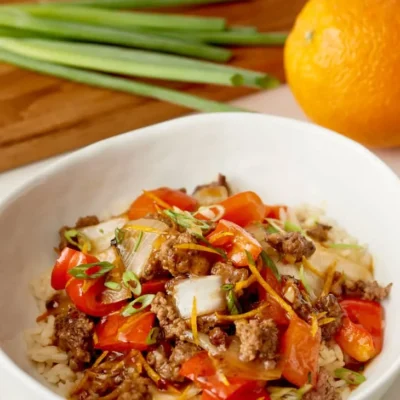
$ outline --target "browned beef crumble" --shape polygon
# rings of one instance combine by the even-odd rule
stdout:
[[[214,264],[211,270],[211,274],[221,276],[224,284],[235,284],[245,280],[249,278],[249,273],[248,269],[244,268],[237,268],[233,266],[231,262],[218,262]]]
[[[315,389],[307,393],[303,396],[303,400],[341,400],[341,396],[331,384],[329,372],[325,368],[321,368],[319,372],[318,377],[317,385]]]
[[[328,240],[328,235],[329,231],[333,228],[331,226],[319,223],[316,223],[316,225],[307,231],[308,236],[320,242],[324,242]]]
[[[328,294],[327,296],[322,297],[315,302],[315,307],[318,312],[326,312],[325,318],[335,318],[335,320],[327,324],[321,326],[321,331],[323,340],[329,341],[337,332],[340,328],[342,324],[343,315],[343,311],[336,297],[332,294]]]
[[[349,280],[345,280],[343,286],[343,295],[350,297],[355,297],[360,298],[365,300],[380,301],[384,300],[389,296],[392,286],[392,284],[387,285],[386,287],[382,287],[375,281],[368,282],[361,280],[353,281]]]
[[[209,332],[209,336],[211,343],[215,346],[225,349],[228,336],[226,332],[225,332],[219,327],[215,327]]]
[[[197,323],[199,332],[207,333],[212,329],[218,324],[218,320],[214,313],[210,315],[199,316],[197,319]]]
[[[170,382],[181,382],[185,379],[179,374],[182,364],[195,355],[195,354],[201,350],[196,346],[190,343],[178,341],[171,354],[168,358],[166,354],[163,346],[159,346],[156,350],[150,351],[147,356],[147,360],[152,367],[159,373],[161,377]]]
[[[89,369],[84,384],[76,389],[71,395],[70,400],[96,400],[108,396],[113,399],[120,400],[151,400],[152,396],[149,390],[150,380],[139,375],[129,360],[125,360],[116,353],[111,353],[111,357],[108,357],[106,362],[104,362],[98,366]]]
[[[65,236],[65,232],[71,229],[75,229],[84,228],[84,227],[96,225],[100,223],[100,221],[97,216],[85,216],[87,217],[82,217],[77,220],[74,227],[63,226],[59,231],[60,240],[59,244],[58,249],[61,252],[65,247],[70,246],[71,248],[71,244],[66,240]]]
[[[70,360],[70,365],[73,370],[82,370],[92,359],[93,347],[94,322],[85,314],[76,309],[74,306],[69,306],[67,312],[57,315],[55,319],[55,344],[60,348],[68,353]]]
[[[151,312],[155,313],[163,332],[166,339],[181,338],[183,334],[186,329],[186,325],[184,320],[180,317],[171,297],[163,293],[159,292],[155,297],[151,305]]]
[[[336,271],[334,274],[330,291],[333,295],[339,298],[341,298],[343,293],[343,284],[345,279],[344,274]]]
[[[251,319],[253,320],[241,320],[235,321],[236,330],[236,334],[241,341],[239,358],[244,362],[254,361],[257,357],[268,359],[273,359],[277,356],[278,336],[278,330],[276,325],[271,319],[261,320]]]
[[[288,233],[275,233],[267,235],[266,240],[268,244],[272,247],[280,254],[284,256],[293,256],[296,262],[301,261],[303,256],[309,258],[314,253],[316,249],[314,243],[306,239],[301,233],[297,232],[290,232]]]
[[[178,276],[184,274],[188,274],[200,276],[208,275],[210,268],[210,263],[206,257],[198,252],[199,251],[184,249],[177,249],[173,246],[180,244],[193,244],[197,243],[194,237],[189,232],[181,233],[176,232],[168,235],[164,243],[162,243],[160,250],[155,253],[155,258],[159,261],[162,268],[167,271],[173,276]]]
[[[303,294],[301,289],[301,285],[302,285],[300,281],[290,276],[287,275],[283,276],[282,275],[283,291],[284,294],[290,287],[292,289],[293,297],[293,303],[287,298],[284,299],[288,301],[292,304],[292,309],[296,312],[299,317],[306,321],[309,321],[309,318],[313,310],[312,304],[309,301]]]

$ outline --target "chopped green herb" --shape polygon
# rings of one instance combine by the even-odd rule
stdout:
[[[121,286],[119,283],[111,281],[107,281],[109,282],[105,282],[104,286],[112,290],[117,291],[121,290],[122,287]]]
[[[265,230],[268,234],[279,233],[279,232],[273,225],[269,224],[268,225],[268,226],[264,228]]]
[[[312,296],[313,293],[310,286],[309,285],[306,279],[304,272],[304,267],[305,266],[301,265],[299,273],[300,277],[300,279],[309,296]]]
[[[126,271],[123,275],[122,279],[125,286],[131,290],[134,295],[138,296],[140,295],[142,291],[142,287],[140,281],[138,277],[134,272],[130,271]]]
[[[164,210],[164,213],[176,223],[181,226],[187,229],[195,234],[202,236],[202,231],[206,231],[210,229],[210,226],[204,221],[196,219],[193,215],[188,212],[171,210]]]
[[[143,231],[140,231],[139,234],[137,241],[133,250],[133,252],[136,252],[140,246],[143,236]]]
[[[127,317],[135,314],[143,310],[149,306],[152,302],[154,300],[155,296],[154,294],[148,294],[139,297],[128,304],[122,311],[122,316]],[[135,306],[140,306],[136,308]]]
[[[87,252],[91,252],[92,246],[90,240],[81,232],[75,229],[71,229],[64,232],[64,236],[68,242],[74,246],[79,248],[81,251],[84,250]]]
[[[276,230],[276,232],[271,232],[274,233],[281,233],[285,232],[283,228],[282,230],[282,227],[278,225],[277,221],[280,222],[280,221],[269,218],[266,218],[266,220],[269,224],[270,226]]]
[[[121,244],[124,238],[125,234],[125,232],[119,228],[116,228],[115,231],[115,236],[116,242],[117,244]]]
[[[234,285],[232,284],[225,284],[221,286],[221,289],[225,291],[229,291],[233,289],[234,287]]]
[[[349,249],[360,250],[364,249],[364,247],[360,245],[355,244],[337,243],[331,243],[327,245],[329,246],[328,247],[336,249]]]
[[[263,250],[261,253],[261,257],[263,261],[264,264],[269,268],[270,268],[274,275],[280,283],[281,279],[281,276],[275,263],[274,262],[267,253]]]
[[[157,327],[153,327],[149,333],[146,339],[146,344],[148,345],[152,345],[156,343],[157,343],[158,338],[160,331],[161,330]]]
[[[104,234],[104,229],[100,228],[102,229],[99,229],[99,232],[102,234]]]
[[[285,231],[290,232],[302,232],[302,228],[297,225],[289,221],[285,221],[284,227]]]
[[[343,379],[347,383],[351,385],[358,385],[362,383],[366,380],[366,377],[363,375],[354,371],[344,368],[339,368],[334,371],[335,376],[340,379]]]
[[[235,290],[229,290],[226,295],[228,308],[230,315],[236,315],[241,314],[242,310],[241,306],[234,291]]]
[[[81,279],[95,279],[104,275],[113,269],[114,265],[108,262],[99,262],[87,264],[82,264],[75,267],[69,270],[68,273],[76,278]],[[93,273],[90,273],[91,271],[92,269]]]

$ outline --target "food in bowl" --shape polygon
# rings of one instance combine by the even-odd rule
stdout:
[[[347,398],[352,389],[364,381],[363,369],[382,351],[384,331],[384,310],[381,303],[390,293],[391,285],[382,288],[373,278],[373,260],[367,249],[325,216],[323,210],[309,206],[291,207],[265,205],[256,193],[249,191],[233,194],[225,177],[220,175],[217,181],[197,187],[192,195],[165,187],[143,192],[125,214],[103,221],[93,216],[78,219],[74,227],[63,227],[60,231],[59,255],[51,272],[34,284],[35,297],[45,300],[43,313],[37,318],[38,326],[27,333],[28,353],[46,379],[62,390],[67,398],[75,400],[113,399],[124,400],[169,399],[234,400],[244,398],[251,400],[272,399],[337,400]]]

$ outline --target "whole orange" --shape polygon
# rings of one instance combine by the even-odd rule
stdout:
[[[310,0],[299,15],[285,46],[285,66],[288,82],[296,99],[308,116],[315,122],[352,138],[366,145],[378,147],[400,146],[400,0]]]

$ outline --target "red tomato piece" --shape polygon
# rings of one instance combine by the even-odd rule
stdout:
[[[384,326],[384,314],[382,305],[380,303],[372,301],[356,299],[349,299],[341,302],[340,305],[347,314],[347,315],[354,324],[359,324],[371,334],[377,354],[381,352],[383,346]]]
[[[230,378],[228,375],[229,386],[223,383],[218,376],[214,364],[206,352],[200,352],[184,363],[180,371],[181,375],[193,381],[201,387],[205,393],[205,399],[232,400],[240,400],[245,398],[247,400],[256,400],[261,399],[270,400],[267,394],[259,381],[243,379],[238,377]]]
[[[148,294],[156,294],[159,292],[165,292],[165,287],[166,283],[171,279],[155,279],[157,280],[153,280],[143,283],[142,286],[142,290],[141,295]]]
[[[61,290],[65,288],[68,281],[71,277],[68,273],[69,270],[79,265],[84,264],[93,263],[99,260],[93,256],[66,247],[62,251],[53,268],[51,279],[51,286],[56,290]]]
[[[232,260],[233,264],[238,267],[248,266],[248,259],[246,253],[247,250],[252,256],[255,261],[262,251],[262,248],[258,241],[249,233],[238,225],[232,222],[223,219],[218,222],[218,224],[216,228],[207,238],[210,243],[214,246],[224,248],[227,252],[228,257]],[[222,236],[223,233],[230,233],[230,236]]]
[[[280,210],[283,209],[286,211],[288,206],[278,205],[271,206],[269,205],[264,206],[266,207],[265,218],[280,219]]]
[[[259,196],[255,193],[251,191],[237,193],[220,203],[225,209],[224,219],[235,223],[243,227],[254,221],[263,221],[265,214],[265,206]]]
[[[185,211],[194,211],[197,207],[197,201],[192,197],[181,191],[164,187],[149,191],[166,203],[171,206],[175,206]],[[147,194],[142,194],[132,203],[128,212],[128,217],[132,220],[141,218],[148,214],[158,212],[153,199],[152,200]]]
[[[317,380],[318,360],[321,341],[321,332],[319,328],[314,338],[312,335],[310,326],[304,321],[297,317],[292,317],[288,328],[282,337],[281,346],[282,365],[283,367],[282,375],[291,383],[299,387],[304,385],[309,382],[309,378],[311,378],[311,384],[315,387]]]
[[[148,349],[149,345],[145,342],[154,325],[155,319],[155,314],[150,312],[143,312],[135,314],[130,317],[123,317],[119,311],[103,318],[100,323],[96,326],[97,341],[94,347],[102,350],[123,352],[124,351],[134,349],[142,351]]]
[[[115,303],[105,304],[101,302],[101,293],[105,290],[104,281],[104,277],[91,280],[87,280],[72,278],[69,280],[66,286],[66,291],[69,297],[78,309],[86,314],[97,317],[101,317],[109,314],[121,308],[125,301],[120,301]]]

